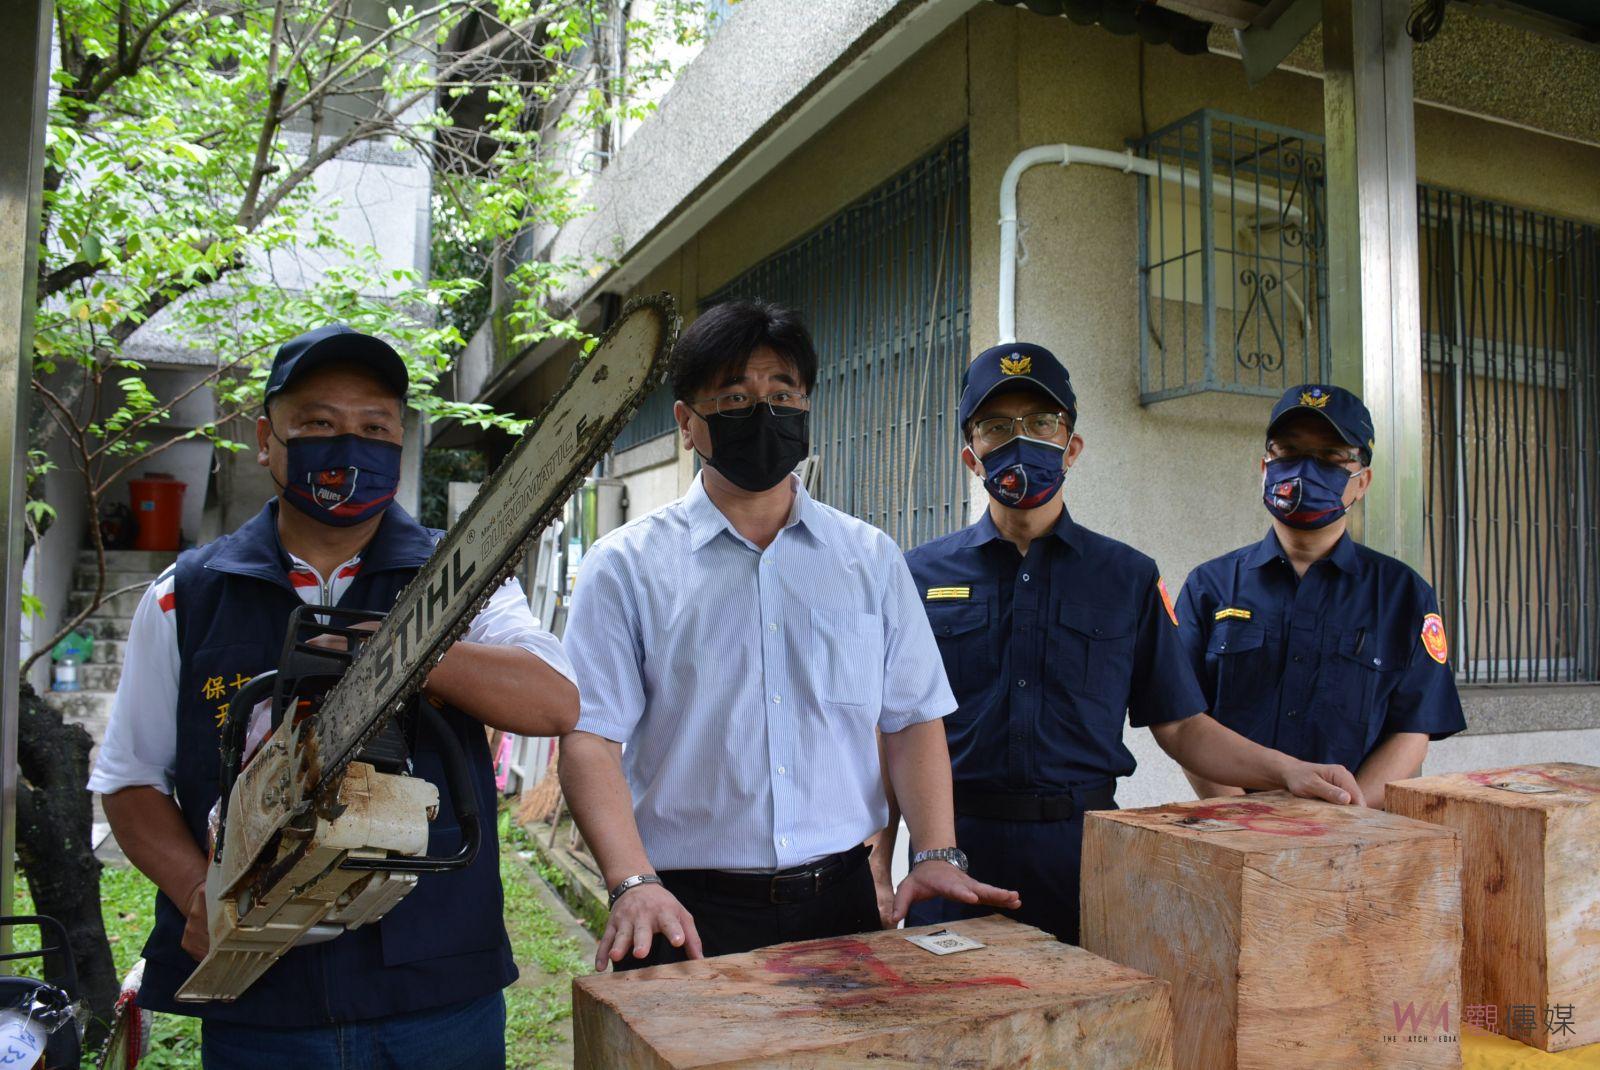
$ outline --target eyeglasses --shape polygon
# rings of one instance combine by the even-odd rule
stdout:
[[[1302,446],[1293,444],[1283,445],[1270,441],[1267,445],[1267,457],[1273,460],[1294,460],[1309,458],[1331,465],[1344,466],[1354,463],[1362,463],[1361,453],[1337,447]]]
[[[1018,417],[995,417],[980,419],[974,425],[974,434],[987,444],[996,445],[1009,441],[1016,436],[1019,423],[1027,437],[1046,439],[1053,437],[1065,423],[1067,417],[1061,412],[1037,412]]]
[[[698,404],[712,406],[716,414],[736,419],[748,418],[753,415],[758,404],[764,404],[774,417],[796,416],[809,411],[810,399],[808,394],[791,391],[780,391],[761,397],[746,393],[730,393],[707,398],[692,399]]]

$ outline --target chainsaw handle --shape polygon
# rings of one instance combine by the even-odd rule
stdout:
[[[221,764],[219,800],[219,820],[214,846],[214,857],[221,858],[228,816],[228,807],[232,788],[241,771],[244,745],[251,712],[259,702],[273,696],[278,670],[270,670],[253,678],[237,690],[230,699],[222,728],[220,748]]]
[[[453,856],[418,856],[380,859],[372,858],[348,858],[339,867],[346,870],[406,873],[436,873],[464,869],[474,861],[481,845],[482,833],[478,802],[465,752],[459,740],[439,710],[423,699],[418,704],[420,722],[433,736],[438,746],[444,767],[445,782],[457,817],[461,835],[461,846]]]

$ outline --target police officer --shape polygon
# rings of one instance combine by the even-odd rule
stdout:
[[[1271,527],[1260,541],[1199,566],[1188,578],[1178,602],[1180,633],[1214,716],[1246,737],[1310,761],[1343,764],[1354,771],[1369,806],[1382,807],[1386,783],[1418,774],[1430,739],[1441,739],[1465,728],[1436,599],[1431,587],[1408,565],[1356,543],[1347,532],[1347,511],[1366,494],[1372,479],[1374,436],[1370,414],[1358,397],[1343,388],[1309,383],[1288,390],[1272,409],[1260,471]],[[1240,793],[1233,780],[1217,781],[1189,774],[1201,797]]]
[[[964,464],[982,480],[991,501],[977,523],[912,550],[907,556],[960,708],[945,720],[954,772],[957,837],[976,878],[1018,890],[1023,906],[1012,915],[1076,943],[1083,812],[1114,807],[1115,779],[1133,773],[1136,763],[1122,741],[1124,718],[1151,728],[1162,748],[1182,764],[1208,776],[1345,804],[1360,795],[1346,769],[1302,762],[1243,739],[1204,715],[1205,703],[1185,658],[1165,586],[1149,556],[1079,525],[1063,505],[1063,481],[1084,448],[1069,374],[1050,352],[1036,344],[1006,344],[984,351],[968,369],[959,409]],[[912,908],[911,925],[973,916],[979,909],[941,899]]]
[[[201,1017],[202,1059],[207,1070],[345,1066],[353,1051],[367,1068],[445,1065],[482,1070],[504,1066],[504,989],[518,976],[502,921],[502,898],[491,824],[473,864],[453,873],[422,875],[411,893],[378,922],[287,953],[233,1003],[177,1003],[174,993],[207,951],[205,823],[218,796],[220,727],[232,693],[252,677],[277,665],[291,611],[306,602],[385,611],[429,557],[440,533],[423,528],[392,501],[399,481],[406,366],[388,343],[340,326],[325,326],[285,343],[275,355],[258,424],[258,462],[268,469],[280,493],[240,529],[183,555],[146,590],[131,623],[123,673],[89,787],[103,794],[105,811],[122,850],[159,888],[139,1002],[146,1009]],[[497,798],[484,725],[526,735],[556,735],[575,724],[579,707],[572,670],[554,637],[538,626],[516,581],[507,581],[425,678],[423,688],[468,756],[480,813],[493,814]],[[448,790],[441,789],[440,811],[430,827],[430,854],[453,852],[461,838]],[[426,732],[412,754],[416,775],[444,783],[443,754]]]

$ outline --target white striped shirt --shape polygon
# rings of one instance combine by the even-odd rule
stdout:
[[[708,497],[698,477],[686,496],[599,539],[582,565],[563,642],[576,671],[582,703],[578,729],[625,744],[623,761],[644,846],[655,868],[781,869],[850,848],[886,825],[887,807],[874,729],[889,733],[951,713],[956,707],[921,600],[899,549],[883,531],[812,500],[798,484],[790,520],[764,552],[738,534]]]

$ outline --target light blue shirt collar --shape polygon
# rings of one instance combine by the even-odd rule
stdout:
[[[747,546],[748,542],[736,529],[710,498],[703,485],[703,473],[698,473],[683,500],[688,526],[690,551],[698,551],[724,530]],[[784,530],[799,526],[820,545],[827,545],[826,531],[828,518],[806,491],[797,477],[790,475],[795,495],[789,518],[784,526]]]

